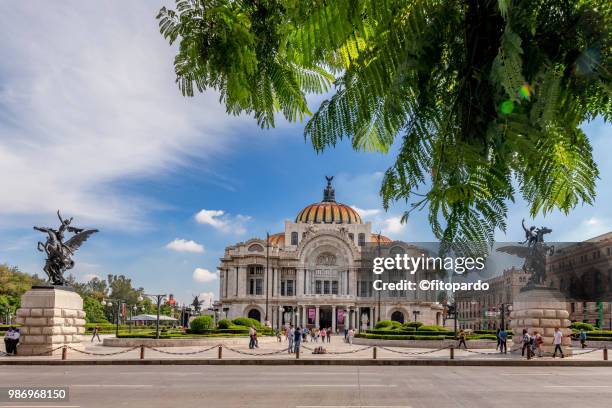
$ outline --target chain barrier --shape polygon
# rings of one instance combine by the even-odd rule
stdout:
[[[208,348],[191,352],[172,352],[165,350],[160,349],[150,346],[144,346],[147,348],[160,353],[172,355],[193,355],[203,353],[219,347],[220,346],[221,346],[219,343]]]
[[[450,346],[448,346],[440,348],[433,350],[414,352],[406,352],[398,350],[395,350],[387,347],[381,346],[377,346],[381,349],[395,353],[399,354],[408,355],[421,355],[433,353],[450,348]]]
[[[359,349],[347,351],[345,352],[335,352],[327,351],[324,353],[317,353],[320,354],[326,354],[335,355],[350,354],[355,353],[363,351],[370,349],[375,346],[366,346],[364,347]],[[313,352],[316,350],[303,345],[300,347]]]
[[[286,348],[281,349],[276,351],[259,353],[244,352],[240,350],[235,349],[228,346],[223,346],[224,349],[227,349],[236,353],[244,355],[257,356],[262,356],[278,354],[284,353],[288,353],[288,349]]]
[[[47,353],[52,353],[58,350],[63,348],[63,346],[60,346],[50,350],[46,350],[42,352],[38,353],[32,354],[27,355],[27,357],[41,356],[46,356],[49,354]],[[10,354],[4,352],[0,352],[0,356],[7,357],[5,356],[10,356]],[[18,356],[16,353],[14,356]]]
[[[124,350],[119,351],[110,353],[99,353],[89,352],[82,350],[78,349],[68,345],[67,348],[73,351],[75,351],[79,353],[87,355],[102,356],[111,356],[123,354],[140,348],[140,346],[135,346],[131,348]]]

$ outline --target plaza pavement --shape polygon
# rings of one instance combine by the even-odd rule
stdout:
[[[211,338],[208,346],[186,347],[161,347],[154,350],[149,348],[145,349],[145,359],[165,360],[218,359],[218,347],[212,347],[218,344],[223,344],[223,359],[253,359],[280,360],[295,359],[295,355],[286,353],[287,344],[285,340],[279,343],[274,337],[261,337],[259,341],[259,348],[252,350],[248,349],[248,338],[234,338]],[[300,355],[301,360],[313,359],[320,360],[338,359],[357,360],[368,360],[373,358],[373,351],[371,347],[346,344],[340,336],[334,336],[331,343],[307,342],[303,344]],[[68,350],[67,360],[129,360],[140,359],[140,348],[125,352],[128,347],[107,347],[98,342],[91,342],[89,337],[84,337],[82,344],[82,353],[72,350]],[[384,348],[377,347],[377,360],[449,360],[450,354],[448,349],[440,350],[430,349],[395,347]],[[519,357],[510,353],[506,354],[497,353],[494,349],[462,350],[455,349],[454,354],[455,360],[515,360]],[[591,349],[575,349],[575,355],[564,361],[603,361],[603,351]],[[17,360],[40,361],[61,360],[61,353],[53,356],[0,356],[0,364],[10,359]],[[323,345],[329,354],[314,354],[306,348],[313,348]],[[536,358],[536,360],[554,360],[550,357]],[[199,352],[211,347],[209,351]],[[111,335],[104,335],[103,337],[114,337]],[[0,350],[4,351],[3,343]]]
[[[106,408],[110,407],[151,408],[179,407],[184,408],[267,407],[286,408],[504,408],[521,406],[599,408],[609,406],[612,395],[612,368],[565,367],[413,367],[305,366],[46,366],[0,366],[0,383],[4,386],[69,386],[69,401],[61,403],[43,403],[33,404],[0,402],[0,408],[30,407],[61,408]]]

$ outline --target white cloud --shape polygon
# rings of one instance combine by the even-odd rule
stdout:
[[[203,268],[196,268],[193,272],[192,276],[194,281],[202,283],[211,282],[217,279],[218,275]]]
[[[201,209],[195,216],[196,221],[201,224],[209,225],[218,230],[226,233],[231,232],[238,235],[243,235],[246,231],[246,227],[245,225],[252,217],[239,214],[235,216],[226,213],[222,210],[213,210]]]
[[[0,90],[0,173],[11,177],[0,177],[0,190],[11,194],[0,194],[0,224],[20,224],[15,217],[29,217],[33,214],[53,214],[57,208],[85,223],[118,228],[137,228],[147,224],[145,215],[163,205],[148,198],[121,189],[116,183],[168,174],[195,157],[206,166],[207,158],[230,149],[232,139],[228,123],[242,125],[246,120],[228,116],[214,94],[185,99],[177,89],[172,64],[175,50],[160,36],[154,16],[161,5],[156,2],[125,2],[117,0],[100,3],[66,1],[61,8],[47,2],[24,2],[12,4],[11,11],[0,15],[5,39],[0,44],[2,86]]]
[[[167,248],[176,251],[181,252],[200,253],[204,253],[204,246],[195,242],[196,241],[176,238],[165,246]]]
[[[366,219],[373,216],[377,215],[381,213],[381,209],[363,209],[358,207],[354,205],[351,205],[351,208],[358,212],[363,219]]]
[[[394,216],[381,220],[380,224],[382,228],[382,232],[387,235],[400,234],[404,232],[407,228],[407,224],[401,222],[401,216]]]
[[[101,277],[99,275],[93,274],[86,274],[82,276],[82,281],[84,282],[88,282],[93,279],[96,278],[100,280],[101,280]]]
[[[199,294],[199,300],[203,302],[202,306],[205,307],[210,307],[212,304],[215,298],[215,296],[213,292],[204,292]]]

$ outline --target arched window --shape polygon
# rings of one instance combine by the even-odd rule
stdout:
[[[396,321],[400,323],[404,323],[404,314],[400,311],[396,311],[392,313],[391,318],[392,321]]]
[[[248,313],[247,317],[250,318],[254,319],[260,322],[261,322],[261,314],[259,310],[255,309],[251,309]]]
[[[361,246],[365,246],[365,234],[363,233],[359,233],[358,236],[358,245]]]
[[[298,245],[298,232],[292,232],[291,235],[291,245]]]

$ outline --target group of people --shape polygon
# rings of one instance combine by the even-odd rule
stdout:
[[[19,342],[20,336],[20,330],[14,326],[9,328],[5,334],[4,339],[6,353],[9,355],[17,355],[17,346]]]
[[[538,331],[534,331],[532,336],[527,329],[523,329],[522,334],[522,341],[521,356],[525,356],[529,359],[534,356],[543,357],[543,352],[542,347],[544,343],[544,340],[542,336]],[[554,346],[554,351],[552,357],[555,358],[558,351],[561,358],[564,358],[564,353],[562,348],[563,336],[562,332],[559,327],[554,328],[552,343]],[[584,336],[584,340],[586,341],[586,336]],[[581,343],[584,345],[581,338]]]
[[[306,340],[307,334],[307,327],[303,330],[299,327],[295,328],[291,325],[285,329],[285,336],[288,343],[288,353],[290,354],[299,353],[301,342]]]

